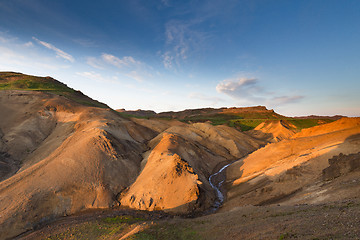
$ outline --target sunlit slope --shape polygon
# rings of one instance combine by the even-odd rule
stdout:
[[[242,205],[251,204],[259,205],[278,202],[303,202],[312,203],[324,201],[331,201],[337,199],[339,196],[334,189],[338,187],[333,186],[334,193],[325,187],[318,186],[317,183],[321,184],[323,177],[323,170],[329,166],[328,159],[340,154],[350,154],[359,152],[360,140],[360,118],[344,118],[335,122],[304,130],[297,134],[293,135],[291,139],[286,140],[276,143],[272,143],[230,166],[227,171],[228,190],[226,208]],[[342,197],[351,196],[356,196],[357,191],[344,193]]]
[[[277,142],[282,140],[291,138],[297,131],[297,127],[285,120],[268,120],[259,124],[255,129],[245,132],[249,135],[255,138],[262,139],[266,140],[270,142]]]
[[[119,198],[121,205],[136,209],[147,210],[162,210],[180,213],[195,212],[206,210],[210,208],[215,200],[214,191],[211,187],[208,181],[209,176],[217,169],[224,164],[239,158],[259,148],[265,142],[253,138],[236,130],[226,126],[214,126],[208,123],[204,123],[186,124],[178,122],[170,121],[167,129],[148,142],[148,147],[151,149],[143,154],[144,158],[141,164],[142,170],[139,176],[131,186],[122,192]],[[147,120],[143,119],[136,122],[145,126],[152,124],[158,129],[157,124],[153,124],[154,120]]]

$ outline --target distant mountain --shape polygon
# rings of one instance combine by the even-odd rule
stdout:
[[[300,130],[304,128],[307,128],[334,121],[341,118],[343,116],[323,117],[319,116],[297,117],[287,117],[277,113],[273,109],[268,109],[264,106],[252,106],[254,107],[209,108],[191,109],[175,112],[173,111],[157,113],[153,111],[145,110],[127,111],[124,109],[117,110],[123,117],[142,118],[146,118],[175,119],[187,123],[193,123],[208,122],[214,125],[227,125],[242,131],[246,131],[254,129],[262,123],[272,121],[285,120],[296,130]]]
[[[308,116],[297,116],[292,118],[297,119],[327,119],[336,120],[340,119],[344,117],[347,117],[342,115],[326,116],[310,115]]]
[[[254,119],[252,118],[260,119],[258,118],[267,119],[279,119],[285,117],[276,113],[272,110],[268,110],[265,106],[256,106],[254,107],[246,107],[238,108],[234,107],[230,108],[221,108],[217,109],[213,108],[189,109],[183,111],[175,112],[163,112],[156,115],[160,117],[165,117],[174,118],[187,121],[205,121],[208,119],[216,118],[225,119],[231,119],[235,118],[242,119]]]
[[[125,116],[136,117],[152,117],[156,115],[156,112],[151,110],[140,110],[142,109],[134,110],[130,110],[120,109],[115,110]]]
[[[40,77],[22,74],[23,73],[9,72],[0,72],[0,90],[23,90],[38,91],[50,93],[66,97],[67,98],[83,105],[105,108],[110,108],[105,104],[97,101],[85,95],[80,91],[75,90],[69,87],[65,84],[58,81],[50,77]]]

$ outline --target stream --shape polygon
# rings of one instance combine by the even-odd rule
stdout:
[[[212,188],[215,190],[217,199],[216,199],[214,203],[213,208],[214,212],[216,210],[223,204],[224,200],[224,195],[221,191],[221,187],[224,181],[225,181],[225,177],[224,174],[221,174],[224,170],[234,162],[233,162],[224,166],[217,172],[213,174],[209,177],[209,182]],[[215,181],[213,180],[217,178],[220,178],[219,181]],[[218,183],[215,183],[216,182]]]

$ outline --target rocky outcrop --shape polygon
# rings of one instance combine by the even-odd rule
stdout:
[[[323,172],[323,179],[326,181],[334,179],[351,172],[358,171],[360,170],[360,151],[359,153],[353,154],[345,155],[341,153],[338,155],[333,157],[328,160],[330,166],[324,169]]]

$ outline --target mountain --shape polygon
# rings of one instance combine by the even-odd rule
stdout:
[[[129,117],[140,117],[147,118],[152,117],[156,115],[156,112],[151,110],[142,110],[140,109],[132,111],[128,111],[124,109],[117,109],[116,111],[120,113],[121,115]]]
[[[345,116],[340,115],[328,116],[320,116],[314,115],[310,115],[308,116],[297,116],[293,118],[298,119],[325,119],[338,120],[344,117],[347,117]]]
[[[144,110],[129,111],[122,109],[117,110],[123,117],[134,118],[159,119],[175,119],[187,123],[208,122],[214,125],[227,125],[241,131],[247,131],[255,128],[262,123],[272,121],[286,120],[291,125],[293,129],[298,130],[334,121],[340,118],[338,116],[330,117],[313,116],[305,117],[298,117],[296,118],[283,116],[277,113],[273,110],[269,110],[264,106],[257,106],[253,107],[247,107],[217,108],[219,109],[212,108],[190,109],[177,112],[165,112],[155,113],[154,111]]]
[[[273,218],[288,220],[290,214],[299,217],[299,226],[307,226],[307,230],[317,226],[307,224],[316,218],[312,215],[301,214],[314,211],[325,215],[316,221],[335,220],[339,217],[333,212],[334,206],[360,213],[358,205],[360,169],[358,164],[360,140],[360,118],[342,118],[338,120],[323,118],[297,119],[283,116],[261,106],[244,108],[194,109],[177,112],[156,113],[152,111],[115,111],[50,77],[37,77],[16,73],[2,72],[0,76],[0,201],[0,239],[10,239],[16,236],[20,239],[81,238],[83,233],[89,233],[88,237],[117,239],[144,234],[149,238],[172,239],[198,239],[192,233],[194,228],[204,239],[263,238],[278,238],[284,232],[273,224],[285,224]],[[337,231],[342,235],[353,236],[356,232],[348,233],[350,228],[342,227],[317,230],[322,238],[326,232]],[[310,238],[302,229],[289,224],[284,226],[297,232],[299,238]],[[52,231],[56,221],[60,221],[58,233]],[[173,216],[202,216],[194,219],[178,218]],[[352,217],[343,220],[353,226]],[[42,226],[48,226],[49,230],[45,230]],[[258,228],[258,223],[265,224]]]

